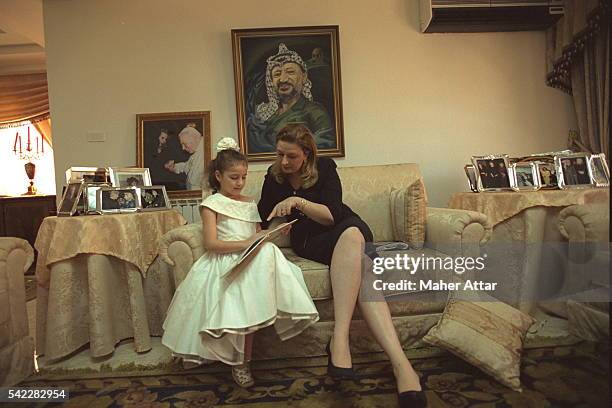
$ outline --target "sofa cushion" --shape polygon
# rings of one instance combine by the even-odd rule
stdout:
[[[534,322],[533,318],[512,307],[483,294],[479,294],[480,301],[463,300],[458,298],[455,293],[451,295],[439,323],[431,329],[422,340],[445,349],[449,351],[492,376],[501,383],[515,390],[520,391],[520,369],[521,355],[524,337],[528,329]]]
[[[417,179],[406,188],[398,189],[393,189],[390,194],[391,217],[394,240],[405,242],[409,244],[411,248],[419,249],[422,248],[425,240],[426,222],[426,211],[427,203],[424,186],[421,179]]]

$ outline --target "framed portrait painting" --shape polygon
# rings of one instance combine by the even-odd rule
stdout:
[[[149,169],[150,180],[146,185],[164,185],[170,197],[200,197],[205,186],[205,179],[204,175],[206,167],[211,160],[210,111],[195,111],[193,112],[159,113],[137,114],[137,167]]]
[[[286,125],[292,123],[301,123],[307,126],[313,134],[320,154],[324,156],[344,157],[344,147],[338,26],[250,29],[232,29],[232,41],[239,139],[241,146],[250,161],[272,160],[275,154],[275,139],[278,132]]]

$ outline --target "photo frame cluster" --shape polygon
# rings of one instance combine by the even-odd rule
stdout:
[[[583,188],[606,187],[610,186],[610,174],[606,159],[605,154],[592,154],[584,152],[573,153],[568,150],[564,151],[536,154],[520,158],[511,158],[507,155],[472,156],[471,163],[464,167],[470,190],[474,192],[499,191],[509,190],[520,191],[536,191],[542,189],[578,189]]]

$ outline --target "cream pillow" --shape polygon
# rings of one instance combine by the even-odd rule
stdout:
[[[498,381],[516,391],[521,391],[520,382],[520,373],[521,355],[524,336],[531,325],[535,322],[533,318],[510,306],[489,296],[479,295],[481,301],[461,300],[455,294],[451,294],[440,321],[425,336],[422,340],[447,350],[492,376]]]
[[[393,189],[390,194],[391,216],[394,240],[408,243],[412,249],[422,249],[425,240],[426,220],[426,210],[427,202],[424,185],[420,178],[406,188],[400,189]]]

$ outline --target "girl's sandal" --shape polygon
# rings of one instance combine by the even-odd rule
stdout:
[[[247,388],[254,385],[254,380],[248,363],[232,366],[232,376],[237,385],[243,388]]]

